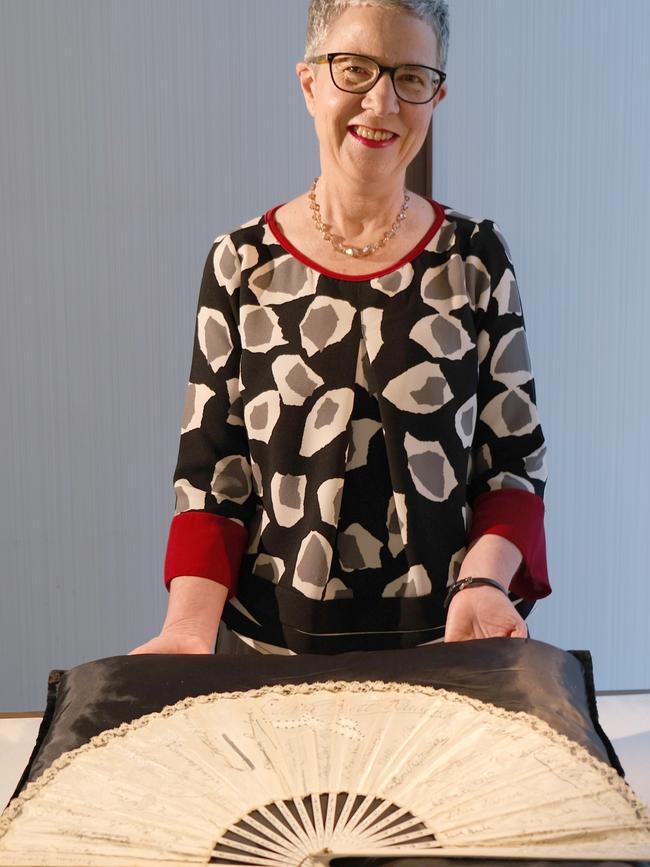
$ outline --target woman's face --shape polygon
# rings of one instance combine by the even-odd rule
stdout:
[[[320,146],[322,174],[331,177],[333,172],[339,181],[369,184],[403,183],[407,166],[415,158],[425,139],[433,109],[445,97],[446,89],[443,85],[432,102],[424,104],[411,104],[397,99],[389,74],[383,74],[371,91],[364,94],[355,94],[342,91],[333,84],[327,64],[315,66],[315,73],[309,65],[301,62],[296,67],[308,110],[313,117]],[[419,64],[438,67],[438,48],[435,33],[429,25],[410,15],[399,11],[375,6],[347,8],[334,23],[319,53],[344,52],[366,55],[383,65]],[[394,138],[384,147],[369,147],[357,133],[358,126],[395,133]]]

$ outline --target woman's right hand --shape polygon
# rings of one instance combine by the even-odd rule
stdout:
[[[168,608],[165,622],[159,635],[130,651],[129,655],[148,654],[213,654],[219,624],[228,593],[227,587],[214,581],[196,576],[178,576],[171,581]]]
[[[130,651],[128,655],[151,654],[212,654],[214,650],[214,645],[198,635],[171,629],[161,631],[159,635]]]

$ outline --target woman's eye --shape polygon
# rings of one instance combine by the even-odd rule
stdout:
[[[401,81],[407,84],[412,84],[420,86],[423,86],[425,83],[422,77],[412,73],[405,73],[400,76]]]

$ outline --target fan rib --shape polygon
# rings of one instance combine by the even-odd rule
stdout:
[[[274,851],[293,851],[296,842],[299,842],[297,838],[293,838],[293,847],[291,846],[292,841],[282,836],[273,830],[267,828],[249,815],[234,826],[232,830],[237,829],[237,833],[248,836],[252,839],[257,838],[261,841],[268,840],[273,841],[277,847]],[[241,826],[243,822],[249,824],[258,829],[260,833],[257,835]],[[227,839],[225,834],[222,839]]]
[[[304,845],[304,838],[297,833],[293,826],[285,817],[284,812],[279,809],[279,802],[274,802],[273,804],[257,808],[258,812],[270,821],[275,823],[280,822],[283,829],[290,839],[294,841],[295,845],[300,846]],[[277,811],[277,816],[271,812],[270,807],[276,807]]]
[[[316,850],[319,848],[318,841],[318,837],[314,825],[305,808],[303,800],[301,797],[294,797],[292,801],[295,805],[298,812],[299,816],[303,823],[303,827],[308,840],[312,847]]]
[[[300,826],[296,821],[292,813],[289,809],[287,803],[279,800],[276,805],[282,814],[290,824],[297,838],[299,845],[302,846],[306,854],[310,851],[308,847],[309,839],[304,832],[305,829]]]
[[[266,849],[276,854],[286,854],[293,850],[285,843],[279,842],[269,837],[263,837],[247,830],[240,821],[234,828],[228,830],[226,834],[221,837],[220,844],[225,846],[239,844],[235,837],[240,837],[253,843],[256,843],[259,849]]]

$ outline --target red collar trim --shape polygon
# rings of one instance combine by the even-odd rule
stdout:
[[[389,274],[397,270],[420,254],[439,229],[445,218],[443,207],[438,202],[427,198],[434,210],[435,216],[432,224],[416,246],[395,264],[376,272],[362,275],[347,275],[328,270],[313,260],[307,257],[286,238],[280,229],[275,218],[275,214],[282,205],[278,205],[266,212],[264,218],[268,226],[280,245],[297,260],[321,274],[344,281],[355,282],[366,281]]]

